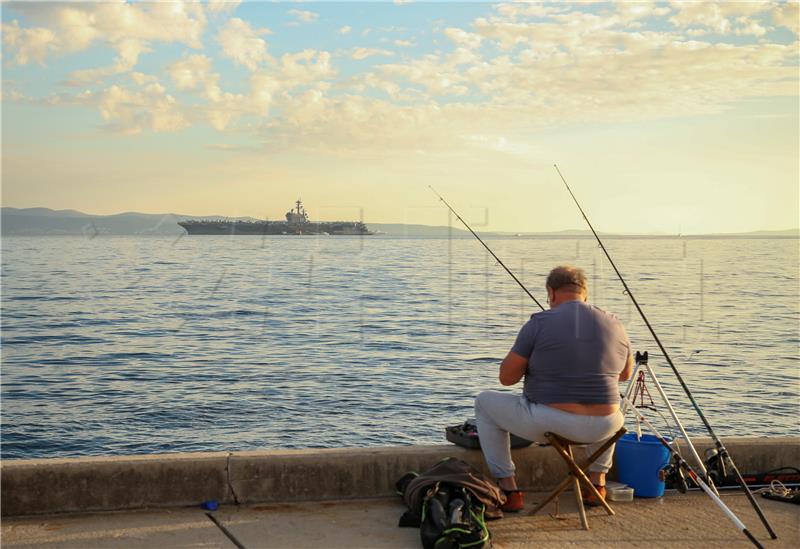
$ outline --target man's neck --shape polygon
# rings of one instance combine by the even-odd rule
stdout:
[[[562,304],[569,302],[575,301],[584,302],[584,297],[580,294],[556,294],[555,299],[553,303],[551,303],[551,308],[555,308]]]

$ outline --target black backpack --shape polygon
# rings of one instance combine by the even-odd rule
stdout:
[[[397,489],[409,508],[398,522],[400,527],[419,527],[422,544],[425,549],[486,549],[492,547],[491,534],[486,525],[486,518],[502,518],[499,507],[506,500],[500,490],[465,462],[449,457],[421,475],[409,472],[396,482]]]
[[[469,491],[460,486],[439,482],[429,489],[423,502],[420,529],[421,540],[424,549],[482,549],[492,547],[491,536],[485,521],[485,506],[473,498]]]

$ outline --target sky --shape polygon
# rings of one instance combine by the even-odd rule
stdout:
[[[301,196],[312,219],[445,225],[452,219],[427,186],[438,190],[476,229],[527,232],[586,228],[553,166],[558,165],[598,231],[696,233],[789,229],[800,226],[800,55],[798,2],[457,3],[453,2],[105,2],[2,3],[2,206],[74,209],[102,215],[129,211],[280,218]]]

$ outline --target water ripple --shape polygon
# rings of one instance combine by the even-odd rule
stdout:
[[[499,386],[496,367],[535,307],[474,240],[376,238],[186,238],[178,240],[152,237],[44,238],[15,237],[2,239],[2,458],[15,458],[163,452],[422,444],[443,442],[443,428],[473,415],[473,397],[485,388],[518,391]],[[799,435],[797,419],[800,410],[798,248],[793,240],[664,240],[614,240],[606,243],[700,405],[720,435]],[[487,241],[542,302],[542,279],[552,265],[565,262],[583,265],[590,277],[592,302],[615,313],[626,324],[636,350],[649,350],[653,367],[692,435],[705,431],[600,251],[582,241],[494,238]],[[763,280],[781,280],[780,287],[761,288]]]

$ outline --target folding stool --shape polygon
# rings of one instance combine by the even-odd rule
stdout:
[[[572,450],[572,446],[584,446],[591,443],[572,441],[562,437],[555,433],[547,432],[545,436],[551,445],[565,462],[569,469],[568,474],[550,494],[528,514],[533,516],[562,492],[572,483],[574,488],[581,525],[584,530],[589,529],[580,488],[580,482],[584,483],[594,495],[610,516],[615,514],[613,510],[599,493],[585,473],[586,469],[595,461],[613,444],[626,433],[626,429],[622,427],[596,451],[579,465],[575,461]]]

